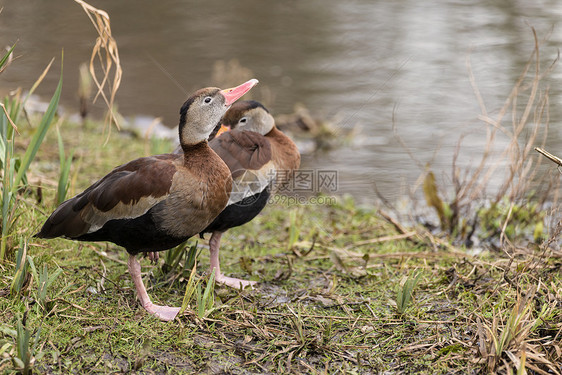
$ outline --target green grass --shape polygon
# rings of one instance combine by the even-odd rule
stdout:
[[[79,243],[62,239],[40,240],[31,238],[55,206],[59,168],[59,146],[56,132],[50,131],[28,173],[36,183],[21,197],[22,213],[14,228],[19,237],[28,238],[27,253],[36,268],[28,267],[28,282],[21,283],[20,292],[10,294],[20,242],[10,241],[6,261],[0,267],[0,371],[6,374],[16,368],[18,352],[17,329],[25,331],[34,357],[30,365],[36,373],[148,373],[167,374],[224,373],[244,374],[255,373],[350,373],[476,373],[518,371],[512,359],[526,357],[526,364],[552,373],[561,372],[559,355],[562,314],[557,306],[561,298],[560,253],[547,246],[529,246],[509,255],[502,251],[485,251],[475,256],[465,249],[453,247],[420,227],[409,228],[406,235],[375,209],[360,207],[349,197],[340,197],[334,206],[269,206],[252,222],[223,234],[221,255],[223,273],[261,282],[254,290],[241,292],[217,285],[214,290],[214,302],[208,298],[205,308],[198,306],[195,290],[182,317],[165,324],[148,315],[138,304],[126,264],[127,254],[123,249],[109,243]],[[96,123],[76,124],[64,123],[60,127],[65,149],[74,151],[68,197],[77,193],[118,164],[152,152],[153,143],[124,134],[114,134],[107,144]],[[164,266],[164,256],[156,266],[142,259],[145,282],[155,303],[182,306],[191,270],[170,257],[174,267]],[[207,287],[209,260],[207,249],[202,248],[197,260],[197,275],[200,300],[213,289]],[[42,279],[51,282],[42,289],[38,285]],[[200,246],[206,246],[207,240],[197,240]],[[25,314],[25,330],[21,322]]]

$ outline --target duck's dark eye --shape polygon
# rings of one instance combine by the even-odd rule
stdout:
[[[247,121],[247,119],[245,117],[241,119],[240,118],[239,122],[244,123],[248,122]]]
[[[212,98],[210,97],[206,97],[204,100],[205,103],[210,103],[212,100]]]

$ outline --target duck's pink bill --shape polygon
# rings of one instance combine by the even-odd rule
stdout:
[[[259,82],[257,79],[252,79],[236,87],[231,88],[227,89],[221,90],[221,93],[226,99],[225,105],[228,106],[232,105],[232,104],[246,93],[252,88]]]

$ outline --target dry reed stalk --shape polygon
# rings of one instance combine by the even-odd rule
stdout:
[[[560,166],[562,166],[562,159],[539,147],[535,147],[534,150],[538,152],[547,158]]]
[[[466,198],[470,201],[479,198],[489,183],[490,179],[503,164],[504,160],[509,160],[509,173],[496,195],[495,204],[510,191],[509,198],[513,200],[521,197],[529,188],[528,184],[536,176],[536,170],[530,167],[536,163],[533,159],[529,159],[529,153],[538,135],[548,103],[548,90],[536,100],[540,82],[544,75],[540,71],[539,42],[535,31],[532,27],[535,44],[533,52],[495,120],[490,118],[483,102],[479,101],[482,113],[478,118],[492,127],[487,127],[487,140],[485,150],[478,167],[464,186],[460,190],[458,196],[459,201]],[[488,167],[488,162],[498,129],[505,134],[510,142],[495,163]],[[535,64],[534,76],[530,87],[531,91],[521,117],[517,118],[517,98],[529,88],[522,86],[533,63]],[[519,145],[519,140],[527,126],[531,112],[535,108],[534,124],[529,137],[523,146]],[[502,121],[511,108],[512,118],[512,130],[510,131],[502,125]],[[471,84],[477,98],[481,97],[474,79],[469,61],[468,66]],[[547,132],[548,122],[546,124],[545,134]],[[517,176],[517,183],[513,183]]]
[[[90,59],[89,70],[93,80],[97,87],[98,91],[94,98],[94,103],[100,95],[108,107],[108,110],[105,121],[111,132],[111,123],[114,123],[117,128],[120,128],[114,107],[115,101],[115,96],[120,86],[122,75],[122,71],[117,44],[111,33],[110,20],[109,15],[104,11],[96,8],[81,0],[73,0],[81,5],[93,24],[98,34]],[[96,73],[96,59],[102,72],[100,79]],[[105,91],[106,87],[109,87],[107,95]],[[110,76],[113,69],[113,77]]]
[[[539,48],[540,44],[535,30],[531,27],[534,40],[534,48],[521,73],[495,118],[491,118],[475,79],[469,58],[467,61],[467,67],[470,81],[481,113],[477,118],[485,123],[486,139],[482,155],[475,169],[462,171],[457,166],[457,161],[460,154],[463,136],[459,137],[452,163],[452,175],[453,197],[446,204],[439,196],[437,185],[429,168],[414,158],[412,153],[398,136],[398,140],[423,172],[415,185],[414,190],[423,181],[424,192],[428,205],[438,213],[442,230],[454,235],[470,245],[470,240],[476,229],[480,211],[474,205],[481,205],[493,177],[503,173],[503,179],[489,202],[492,207],[496,206],[501,200],[506,198],[511,206],[519,204],[531,196],[534,184],[539,184],[542,193],[536,196],[539,204],[537,210],[541,210],[546,202],[552,198],[551,187],[557,185],[553,178],[545,174],[539,176],[539,166],[541,161],[538,155],[531,155],[536,144],[543,146],[546,142],[550,120],[548,111],[549,101],[549,88],[541,90],[541,83],[545,76],[550,73],[559,59],[559,54],[547,68],[541,71]],[[503,134],[507,140],[506,148],[496,154],[494,150],[499,134]],[[502,223],[501,239],[506,240],[505,233],[510,217]],[[505,118],[511,115],[511,126],[504,125]],[[525,94],[525,102],[519,105],[518,100]],[[447,206],[450,210],[447,216],[443,215]],[[553,191],[554,197],[557,202],[557,192]]]

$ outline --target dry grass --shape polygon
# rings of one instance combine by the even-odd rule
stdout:
[[[104,11],[96,8],[81,0],[73,0],[82,6],[97,31],[98,37],[93,48],[89,66],[89,70],[98,91],[94,99],[94,102],[100,95],[108,107],[106,118],[106,122],[110,131],[112,122],[119,130],[119,124],[118,117],[115,111],[115,96],[120,86],[122,75],[122,71],[117,44],[112,35],[109,15]],[[96,65],[98,70],[102,70],[100,75],[96,70]]]
[[[23,249],[44,276],[28,274],[15,294],[12,287],[25,266],[9,259],[0,265],[0,373],[20,368],[16,359],[23,348],[21,337],[34,337],[30,363],[40,373],[188,373],[371,374],[375,373],[512,374],[562,374],[562,286],[560,278],[562,220],[552,226],[549,238],[538,245],[507,236],[509,224],[517,214],[518,200],[526,198],[537,160],[529,161],[531,144],[545,137],[540,130],[548,123],[548,90],[541,91],[540,80],[545,76],[537,66],[529,82],[526,74],[539,59],[538,40],[527,68],[494,121],[481,101],[482,119],[487,125],[487,150],[476,170],[461,175],[454,162],[456,221],[464,214],[474,214],[474,206],[501,165],[490,152],[500,132],[511,139],[501,157],[509,163],[506,181],[501,188],[510,203],[499,230],[501,248],[474,254],[455,244],[452,236],[439,236],[422,226],[407,227],[383,212],[359,207],[350,199],[338,199],[337,204],[300,207],[270,206],[252,222],[225,235],[221,253],[225,273],[261,281],[256,289],[242,292],[219,287],[214,290],[212,306],[191,302],[183,315],[167,325],[147,315],[136,300],[122,249],[106,243],[80,244],[61,239],[24,242]],[[74,165],[75,187],[78,192],[90,184],[92,176],[102,175],[115,166],[115,160],[129,160],[143,153],[145,145],[123,137],[113,137],[102,151],[99,146],[102,135],[74,124],[63,123],[65,147],[76,150],[77,159],[88,156],[88,162]],[[14,231],[29,239],[51,211],[56,188],[56,169],[48,167],[57,161],[55,134],[51,134],[40,152],[43,187],[21,197],[22,212]],[[198,258],[197,278],[185,264],[169,265],[164,256],[157,265],[144,264],[144,277],[155,302],[179,306],[184,292],[194,276],[201,285],[207,283],[208,255],[204,250]],[[216,83],[224,86],[242,79],[228,69],[246,72],[236,63],[217,65]],[[102,43],[91,59],[110,63],[101,82],[110,86],[111,52]],[[89,15],[95,25],[110,26],[99,10]],[[435,180],[425,180],[429,194],[438,194]],[[520,114],[518,99],[525,93],[527,99]],[[450,211],[442,207],[444,220],[452,220]],[[511,112],[511,128],[501,122]],[[432,205],[445,204],[435,195]],[[20,338],[13,327],[22,327]]]
[[[505,167],[507,161],[508,173],[502,185],[495,194],[494,203],[507,196],[511,202],[525,198],[530,190],[530,184],[537,179],[538,166],[542,163],[540,159],[531,153],[537,142],[543,147],[548,133],[549,121],[548,109],[549,99],[548,87],[541,90],[541,84],[543,80],[552,70],[558,61],[559,56],[552,62],[545,72],[541,72],[541,63],[539,51],[540,44],[534,28],[532,28],[535,44],[533,52],[515,85],[495,119],[491,118],[480,94],[471,69],[469,60],[467,63],[473,88],[482,112],[478,118],[488,124],[486,148],[478,167],[466,181],[460,181],[455,177],[454,181],[459,201],[465,199],[470,200],[482,198],[482,194],[489,184],[490,179],[500,168]],[[510,141],[504,151],[490,163],[491,151],[494,147],[494,140],[498,131],[504,134]],[[504,118],[511,112],[511,129],[504,125]],[[527,100],[522,109],[519,105],[519,101],[523,95],[527,95]],[[533,74],[528,78],[529,70],[534,67]],[[542,131],[542,139],[538,138]],[[458,177],[458,172],[452,175]]]
[[[555,163],[559,166],[562,166],[562,159],[551,153],[539,147],[535,147],[535,151],[539,152],[541,154],[550,160]]]
[[[412,193],[422,184],[428,206],[434,208],[439,219],[441,229],[459,243],[471,246],[474,236],[480,234],[479,226],[489,226],[488,220],[502,220],[497,229],[485,233],[486,239],[499,239],[500,247],[508,241],[514,226],[526,226],[532,233],[531,226],[536,225],[535,234],[540,236],[542,223],[548,211],[552,218],[550,226],[554,226],[561,212],[557,210],[561,176],[557,173],[548,173],[541,166],[541,156],[533,152],[536,146],[544,147],[550,122],[549,113],[549,89],[544,84],[546,76],[551,72],[558,61],[558,56],[542,71],[539,51],[541,43],[532,28],[535,44],[527,63],[499,111],[493,117],[482,98],[468,58],[467,63],[470,79],[481,113],[478,117],[486,126],[485,145],[477,166],[462,171],[456,163],[462,151],[463,136],[459,139],[452,163],[452,172],[446,189],[436,179],[429,166],[416,159],[413,153],[397,134],[399,141],[423,172]],[[502,182],[491,192],[491,181],[498,181],[498,176],[502,176]],[[500,151],[498,144],[506,144]]]
[[[60,274],[46,290],[40,288],[32,274],[17,295],[9,294],[17,266],[8,261],[0,267],[0,323],[0,372],[14,369],[11,359],[17,355],[17,339],[10,334],[25,313],[29,335],[40,331],[34,367],[39,373],[113,373],[118,372],[239,374],[262,373],[368,374],[386,372],[398,374],[421,373],[514,373],[523,367],[530,373],[560,373],[562,326],[559,306],[562,296],[559,274],[562,255],[557,246],[562,225],[541,246],[517,247],[508,252],[485,252],[476,256],[421,227],[406,227],[383,212],[359,207],[350,199],[341,199],[334,205],[300,207],[270,206],[251,223],[226,233],[221,250],[224,273],[261,281],[256,290],[240,292],[217,286],[214,291],[214,305],[202,311],[193,297],[184,315],[166,325],[151,317],[138,305],[126,265],[126,253],[119,247],[104,243],[82,244],[61,239],[29,242],[26,254],[32,257],[37,270],[47,268],[50,275]],[[122,137],[113,137],[102,152],[98,146],[103,136],[91,128],[65,123],[61,126],[67,149],[77,148],[77,157],[88,155],[89,162],[75,165],[77,192],[91,183],[91,176],[101,175],[114,166],[114,159],[127,160],[143,152],[144,144]],[[191,276],[191,268],[167,263],[165,254],[156,266],[143,261],[144,278],[151,295],[158,303],[180,306]],[[32,194],[21,201],[25,208],[15,231],[28,238],[51,211],[56,188],[56,169],[46,168],[42,186],[44,197],[40,204]],[[205,241],[198,240],[201,248],[195,279],[206,289],[209,261]],[[57,164],[56,134],[49,134],[40,155],[41,165]],[[74,136],[79,128],[81,137]]]
[[[534,280],[527,291],[519,285],[528,285],[528,280],[522,280],[533,276],[537,270],[544,270],[545,262],[543,257],[541,267],[534,261],[532,269],[509,271],[510,265],[504,266],[504,280],[509,285],[499,285],[495,288],[506,287],[516,291],[516,302],[511,307],[503,301],[495,307],[491,317],[484,318],[476,314],[478,343],[478,353],[489,372],[508,373],[513,369],[520,373],[526,373],[525,368],[540,374],[560,374],[562,370],[559,365],[562,352],[561,342],[557,337],[560,331],[552,337],[553,332],[562,327],[552,326],[545,331],[540,332],[539,327],[544,327],[544,323],[555,315],[559,304],[559,295],[551,293],[557,290],[544,285],[541,278]]]
[[[452,283],[445,292],[450,294],[452,286],[460,282],[471,286],[480,308],[467,315],[467,326],[476,326],[476,335],[470,347],[474,354],[474,362],[484,366],[481,371],[504,374],[560,374],[562,357],[562,325],[554,324],[544,326],[544,322],[559,314],[561,295],[559,282],[551,278],[560,270],[551,262],[560,263],[560,239],[562,224],[558,203],[560,188],[560,173],[547,173],[541,166],[542,156],[532,151],[535,149],[559,165],[559,158],[543,151],[549,127],[549,91],[544,79],[552,70],[558,61],[558,56],[542,71],[539,51],[541,42],[532,28],[535,44],[531,56],[504,103],[495,116],[491,115],[480,94],[469,59],[467,63],[470,79],[482,113],[478,117],[486,126],[486,143],[480,160],[475,168],[463,171],[456,164],[461,151],[462,137],[459,141],[452,163],[451,189],[442,189],[430,168],[418,160],[399,137],[399,141],[424,173],[416,186],[422,185],[427,204],[436,211],[444,238],[440,240],[428,230],[417,229],[417,235],[408,237],[413,241],[429,240],[436,251],[451,243],[471,247],[473,236],[479,235],[485,244],[484,249],[490,249],[496,253],[493,260],[485,261],[480,257],[466,258],[473,267],[467,275],[459,273],[455,267]],[[499,175],[503,176],[503,182],[489,196],[491,181]],[[550,237],[544,238],[543,226],[546,222]],[[498,152],[498,140],[503,141],[507,146]],[[448,193],[453,196],[447,200],[441,199]],[[487,278],[495,279],[492,283],[483,282]],[[464,252],[454,245],[455,252]],[[486,304],[491,309],[484,313]]]

